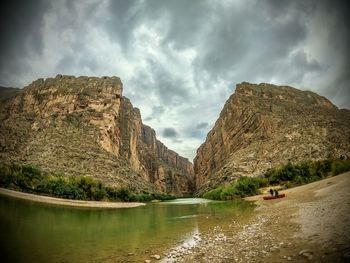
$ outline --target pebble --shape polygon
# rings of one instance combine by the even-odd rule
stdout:
[[[312,260],[313,256],[313,252],[309,249],[305,249],[301,251],[300,250],[299,255],[306,257],[308,260]]]
[[[305,249],[301,251],[300,250],[299,255],[303,255],[305,253],[311,253],[313,252],[309,249]]]
[[[156,259],[156,260],[160,260],[161,258],[161,256],[156,254],[155,255],[151,255],[150,257]]]
[[[151,263],[151,260],[145,260],[145,263]]]

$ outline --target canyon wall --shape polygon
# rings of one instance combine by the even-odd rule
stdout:
[[[132,106],[130,100],[122,96],[123,86],[119,78],[115,77],[78,77],[58,75],[54,78],[39,79],[21,90],[1,88],[0,93],[0,156],[2,161],[9,161],[30,164],[41,168],[47,171],[69,175],[86,175],[95,177],[100,179],[108,184],[121,187],[128,187],[137,192],[144,191],[170,193],[178,196],[189,195],[194,189],[194,178],[192,164],[185,158],[170,150],[157,140],[155,131],[142,123],[140,110]]]
[[[98,178],[110,185],[129,188],[136,192],[157,192],[170,193],[178,196],[189,195],[195,191],[199,195],[212,188],[232,181],[239,176],[260,176],[268,169],[290,162],[297,162],[335,157],[350,157],[350,111],[338,108],[325,98],[309,91],[301,91],[291,87],[266,84],[252,84],[244,82],[237,85],[235,92],[226,102],[218,119],[204,142],[197,151],[193,167],[189,161],[168,148],[156,138],[156,133],[152,128],[142,123],[140,111],[132,105],[129,99],[122,96],[123,86],[118,77],[78,77],[58,75],[54,78],[40,79],[22,89],[0,88],[0,161],[31,164],[47,171],[69,175],[86,175]]]
[[[252,84],[245,82],[237,85],[235,92],[226,102],[214,126],[207,136],[205,142],[198,148],[194,163],[194,168],[198,195],[216,186],[230,182],[240,176],[260,176],[268,169],[290,162],[295,163],[307,160],[316,160],[331,157],[350,157],[350,110],[340,110],[327,99],[309,91],[303,91],[287,86],[278,86],[267,84]]]

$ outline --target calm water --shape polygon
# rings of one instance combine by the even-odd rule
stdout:
[[[41,204],[28,201],[0,196],[0,244],[1,262],[143,262],[152,254],[160,254],[179,244],[193,232],[204,232],[213,227],[233,219],[242,220],[250,216],[253,210],[253,204],[241,201],[233,202],[213,202],[203,199],[178,199],[170,202],[149,204],[143,207],[123,209],[92,209],[72,208]]]

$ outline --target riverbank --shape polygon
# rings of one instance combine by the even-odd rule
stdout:
[[[167,253],[164,262],[277,262],[350,262],[350,172],[305,185],[286,190],[281,192],[286,194],[286,198],[264,201],[262,195],[246,198],[247,201],[255,201],[257,205],[256,214],[247,222],[241,223],[233,222],[224,222],[208,232],[197,234],[196,239],[196,245],[189,248],[183,247],[177,248]]]
[[[20,192],[2,188],[0,188],[0,195],[10,196],[11,197],[28,200],[30,201],[43,203],[59,205],[66,206],[83,207],[90,208],[130,208],[145,205],[144,203],[136,202],[112,202],[94,201],[90,201],[74,200],[57,198],[51,197],[32,194]]]

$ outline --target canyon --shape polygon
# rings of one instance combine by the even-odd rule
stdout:
[[[244,82],[237,85],[235,91],[226,102],[214,126],[208,134],[204,143],[199,147],[193,164],[186,158],[169,149],[157,139],[155,130],[142,123],[140,110],[134,107],[128,98],[123,96],[123,85],[119,77],[79,77],[58,75],[54,78],[38,79],[22,89],[0,88],[0,159],[5,162],[13,162],[32,165],[45,171],[67,175],[84,175],[96,178],[111,186],[127,188],[134,192],[145,192],[164,193],[180,196],[201,195],[212,188],[229,183],[242,176],[262,176],[267,170],[289,162],[298,163],[307,160],[317,160],[329,158],[350,158],[350,110],[339,109],[327,99],[309,91],[303,91],[287,86],[278,86],[264,83],[254,84]]]

